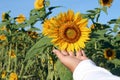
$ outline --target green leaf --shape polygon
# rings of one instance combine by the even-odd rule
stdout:
[[[118,67],[114,68],[111,70],[112,74],[120,76],[120,66],[116,66]]]
[[[27,65],[25,67],[25,71],[26,73],[27,69],[35,63],[35,60],[28,60]]]
[[[116,23],[117,19],[112,19],[107,23],[112,24]]]
[[[57,62],[56,61],[55,66],[57,70],[57,72],[60,78],[60,80],[73,80],[72,75],[72,73],[63,65],[61,63],[58,59]]]
[[[40,29],[36,27],[31,27],[31,28],[27,30],[31,31],[40,31]]]
[[[46,13],[45,10],[41,10],[40,12],[39,10],[38,18],[43,18],[44,17]]]
[[[50,1],[48,0],[45,1],[45,6],[48,7],[50,6]]]
[[[115,59],[110,61],[112,63],[113,63],[118,66],[119,65],[120,67],[120,60],[119,59]]]
[[[117,32],[119,27],[120,26],[116,24],[113,29],[113,32]]]
[[[35,15],[38,11],[39,10],[33,9],[30,11],[30,16]]]
[[[107,14],[108,14],[107,9],[107,7],[102,7],[102,9],[100,10],[102,10]]]
[[[118,18],[116,22],[118,24],[120,24],[120,18]]]
[[[61,6],[53,6],[48,8],[49,10],[50,11],[56,8],[63,7]]]
[[[104,38],[105,32],[106,34],[107,30],[97,30],[96,34],[99,34],[99,38]]]
[[[23,61],[25,61],[33,57],[35,56],[33,55],[40,53],[41,51],[42,53],[45,47],[46,46],[51,44],[50,40],[51,42],[51,39],[47,37],[42,37],[37,43],[30,48],[26,54],[25,60]]]
[[[87,12],[93,13],[97,12],[94,10],[87,10]]]
[[[119,41],[120,43],[120,35],[118,33],[115,37],[115,41],[118,42]]]
[[[5,26],[11,23],[10,22],[9,20],[5,22],[1,22],[0,24],[1,28],[3,26]]]
[[[37,15],[33,15],[29,17],[31,18],[28,20],[26,20],[26,24],[29,25],[27,24],[31,25],[34,25],[36,23],[37,19],[39,16]]]
[[[99,8],[95,8],[96,12],[99,13],[100,13],[101,9]]]
[[[50,11],[46,13],[43,19],[43,20],[49,16],[52,12]]]

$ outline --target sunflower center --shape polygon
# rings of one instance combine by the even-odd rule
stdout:
[[[103,3],[106,4],[110,1],[108,0],[103,0]]]
[[[65,34],[68,39],[74,39],[76,37],[77,33],[74,28],[68,28],[67,30],[66,28]]]
[[[113,53],[111,50],[108,50],[106,53],[107,56],[110,57],[114,54]]]
[[[60,33],[59,33],[61,38],[65,41],[70,42],[68,43],[73,43],[77,41],[78,41],[78,40],[80,37],[81,33],[78,27],[72,22],[67,22],[69,23],[65,23],[60,29]]]

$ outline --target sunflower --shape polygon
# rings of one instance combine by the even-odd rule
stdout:
[[[27,31],[27,33],[30,37],[34,39],[38,38],[38,33],[33,31]]]
[[[5,19],[6,13],[3,12],[2,15],[2,21],[6,20]]]
[[[39,10],[44,7],[44,0],[36,0],[34,3],[34,8],[38,10]]]
[[[49,57],[49,59],[48,63],[51,65],[53,65],[53,61],[52,57]]]
[[[6,71],[2,71],[1,78],[5,78],[6,76]]]
[[[113,50],[109,48],[105,50],[104,53],[104,57],[109,60],[114,59],[115,58],[115,54],[114,50]]]
[[[75,51],[73,50],[77,51],[80,50],[80,49],[85,47],[85,41],[86,43],[88,39],[89,41],[89,33],[91,32],[89,28],[86,27],[88,23],[88,20],[87,19],[83,19],[81,14],[79,12],[75,14],[72,10],[69,10],[66,12],[58,14],[59,15],[50,19],[45,20],[44,24],[43,25],[43,32],[42,32],[44,35],[50,37],[48,38],[52,38],[52,42],[56,47],[57,45],[60,50]]]
[[[18,77],[16,73],[11,73],[9,79],[10,80],[18,80]]]
[[[112,2],[114,1],[112,0],[100,0],[100,5],[102,6],[106,6],[110,7]]]
[[[6,26],[2,26],[0,29],[0,30],[4,31],[2,30],[6,30]]]
[[[22,14],[20,14],[16,19],[17,22],[19,23],[23,23],[25,20],[26,19],[24,15]]]
[[[12,50],[10,51],[9,52],[9,56],[12,58],[16,58],[15,52],[16,51]]]
[[[0,34],[0,39],[1,41],[6,40],[6,37],[3,33],[1,36]]]

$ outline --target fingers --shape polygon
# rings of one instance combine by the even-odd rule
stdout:
[[[70,56],[74,56],[74,54],[71,50],[69,53]]]
[[[65,51],[61,51],[62,54],[66,56],[69,54]]]
[[[54,49],[53,52],[59,57],[63,56],[61,57],[66,56],[70,56],[68,55],[73,56],[74,56],[74,53],[72,52],[68,52],[64,50],[65,51],[61,51]]]
[[[85,56],[86,56],[85,52],[83,50],[79,50],[76,54],[76,57]]]
[[[71,52],[61,51],[54,49],[53,51],[61,61],[64,60],[65,56],[70,56],[75,57],[80,60],[83,60],[88,59],[86,56],[85,52],[82,50],[78,50],[80,51],[76,52],[76,57],[73,52],[69,51]]]
[[[64,50],[65,51],[61,51],[62,54],[66,56],[74,56],[74,53],[71,51],[68,52]]]
[[[85,52],[82,50],[78,51],[76,54],[76,59],[77,57],[80,61],[81,60],[87,59]]]
[[[82,54],[81,50],[80,50],[76,52],[76,58],[80,58],[82,55]]]
[[[53,53],[57,55],[57,56],[60,60],[65,57],[64,56],[59,50],[54,49],[53,52]]]
[[[82,49],[81,52],[84,57],[86,57],[86,55],[84,51]]]

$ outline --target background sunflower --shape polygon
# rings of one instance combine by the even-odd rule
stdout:
[[[104,57],[109,60],[114,59],[115,58],[115,54],[114,50],[113,50],[109,48],[107,49],[105,49],[104,53]]]
[[[110,7],[112,4],[113,0],[98,0],[100,1],[100,5],[103,6],[105,6]]]

